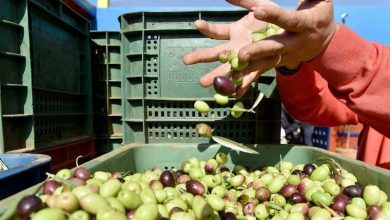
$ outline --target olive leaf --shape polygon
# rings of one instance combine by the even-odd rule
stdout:
[[[227,138],[222,137],[218,136],[212,136],[212,139],[219,144],[232,149],[245,152],[247,153],[256,154],[260,154],[257,151],[242,144],[236,142]]]

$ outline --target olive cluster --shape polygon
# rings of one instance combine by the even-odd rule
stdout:
[[[228,157],[225,153],[219,152],[212,158],[205,161],[192,157],[182,162],[180,169],[168,169],[164,170],[154,167],[143,172],[130,175],[117,172],[98,171],[90,174],[88,169],[79,166],[73,173],[69,170],[62,170],[45,182],[41,193],[27,196],[20,200],[17,207],[15,216],[21,219],[46,220],[88,220],[92,219],[103,220],[162,220],[166,219],[177,220],[231,220],[242,219],[303,220],[308,219],[317,220],[340,219],[353,220],[366,219],[377,220],[390,218],[390,203],[386,194],[378,187],[374,185],[361,186],[353,174],[341,168],[337,168],[331,163],[316,165],[311,163],[294,165],[287,161],[282,161],[275,166],[269,166],[259,169],[251,169],[236,164],[231,170],[227,167]]]

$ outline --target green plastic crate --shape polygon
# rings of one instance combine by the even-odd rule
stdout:
[[[16,150],[30,148],[34,147],[33,115],[32,102],[32,84],[31,75],[30,52],[29,25],[27,6],[27,1],[23,0],[1,0],[0,15],[0,63],[1,77],[0,97],[1,101],[0,108],[1,119],[0,128],[0,153]]]
[[[89,36],[89,21],[84,18],[60,1],[38,0],[29,0],[29,6],[31,41],[33,92],[35,140],[35,148],[43,148],[65,143],[78,138],[84,138],[93,134],[92,121],[92,97],[91,60]]]
[[[378,186],[388,194],[390,194],[390,171],[376,167],[330,152],[318,148],[305,146],[281,145],[258,145],[256,149],[261,153],[256,155],[234,151],[216,144],[212,145],[206,144],[186,144],[182,143],[170,144],[132,144],[124,146],[81,165],[90,169],[91,172],[100,171],[108,171],[106,172],[121,171],[142,172],[148,169],[155,167],[162,169],[181,168],[181,162],[191,157],[195,157],[204,160],[214,157],[217,152],[224,152],[228,154],[228,162],[227,167],[231,169],[236,164],[247,166],[250,168],[259,168],[265,165],[276,165],[280,160],[280,155],[284,161],[290,161],[295,164],[302,163],[315,163],[320,164],[315,160],[320,157],[327,157],[335,159],[338,162],[346,169],[356,175],[360,184],[374,184]],[[17,194],[4,200],[0,201],[0,213],[14,198],[21,194]],[[31,188],[20,193],[27,194],[32,190]]]
[[[92,96],[91,67],[89,37],[89,21],[84,18],[60,1],[42,0],[2,0],[0,11],[0,56],[1,82],[1,104],[2,126],[0,130],[1,135],[0,152],[7,152],[15,150],[23,151],[49,147],[67,143],[93,134],[92,125]]]
[[[120,32],[110,31],[91,31],[92,47],[92,51],[94,96],[94,130],[98,138],[97,151],[100,154],[111,151],[122,144],[122,97],[121,54],[120,48],[121,48]]]
[[[263,75],[243,100],[245,106],[249,108],[256,98],[259,90],[266,94],[267,99],[262,102],[256,114],[246,113],[239,119],[233,119],[227,110],[213,104],[213,96],[215,92],[213,88],[203,89],[199,84],[200,77],[219,65],[219,61],[209,64],[184,65],[182,58],[185,54],[196,49],[212,47],[222,43],[222,42],[209,39],[198,32],[195,27],[194,22],[199,18],[216,23],[224,23],[238,20],[248,12],[241,11],[214,12],[210,11],[204,12],[175,12],[155,13],[149,12],[125,14],[120,17],[122,38],[122,56],[123,116],[124,143],[140,142],[144,143],[183,142],[191,143],[208,142],[206,138],[199,137],[194,129],[198,122],[207,122],[214,129],[216,134],[231,138],[241,142],[252,143],[280,143],[280,102],[277,95],[274,70],[270,71]],[[208,102],[214,110],[206,116],[197,113],[193,108],[193,102],[200,99]]]

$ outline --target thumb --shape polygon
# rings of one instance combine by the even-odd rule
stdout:
[[[307,17],[306,13],[303,11],[290,11],[279,7],[268,5],[258,7],[253,7],[252,9],[254,13],[255,18],[267,22],[274,24],[288,31],[293,32],[301,32],[306,30],[310,28]]]

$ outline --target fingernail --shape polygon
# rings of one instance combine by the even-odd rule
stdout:
[[[252,7],[251,10],[253,11],[257,10],[257,7]]]

